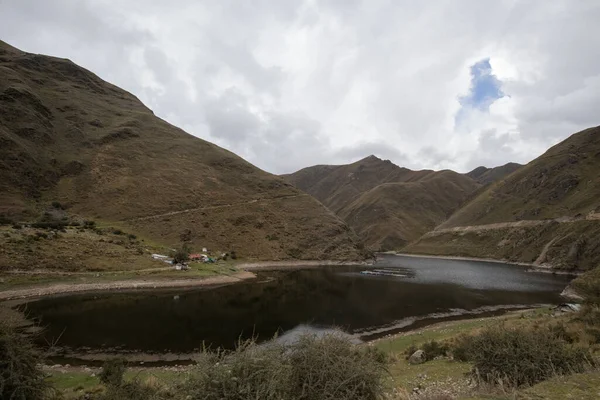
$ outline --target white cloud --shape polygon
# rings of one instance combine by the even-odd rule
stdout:
[[[179,0],[176,5],[156,0],[93,0],[40,2],[33,0],[7,0],[0,3],[0,38],[24,50],[66,57],[139,96],[158,115],[199,136],[230,149],[264,169],[276,173],[289,172],[312,164],[352,162],[372,153],[412,168],[451,168],[464,172],[480,164],[491,166],[511,161],[526,162],[575,131],[597,124],[596,105],[600,103],[600,3],[594,0],[538,2],[507,0],[494,2],[441,0],[426,2],[376,0],[331,1],[207,1]],[[504,97],[491,104],[488,112],[470,108],[461,124],[455,125],[456,113],[462,108],[459,99],[470,91],[470,65],[488,57],[494,74],[501,80]]]

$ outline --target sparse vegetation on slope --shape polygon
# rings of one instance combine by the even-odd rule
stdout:
[[[191,230],[190,244],[200,248],[235,250],[240,257],[248,259],[325,259],[357,259],[361,257],[355,236],[342,221],[316,201],[280,178],[260,170],[230,152],[190,135],[158,118],[134,96],[108,83],[68,60],[23,52],[0,42],[0,205],[0,214],[8,221],[31,221],[48,208],[115,224],[131,234],[144,236],[166,245],[176,245],[182,232]],[[277,240],[267,239],[276,233]]]
[[[440,227],[449,227],[475,225],[524,220],[532,219],[536,220],[569,216],[585,215],[598,211],[600,194],[600,127],[593,127],[575,134],[550,149],[541,156],[516,171],[505,179],[491,186],[468,204],[463,207]]]
[[[487,188],[435,229],[409,245],[403,250],[412,253],[491,258],[525,262],[572,270],[588,270],[600,266],[600,177],[600,128],[596,127],[577,133],[550,149],[543,155]]]

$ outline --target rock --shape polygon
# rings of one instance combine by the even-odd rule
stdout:
[[[410,356],[408,360],[410,364],[420,364],[425,362],[426,361],[425,352],[422,350],[417,350]]]
[[[563,291],[561,294],[561,296],[569,300],[576,301],[583,301],[584,297],[582,296],[574,290],[571,286],[567,286]]]

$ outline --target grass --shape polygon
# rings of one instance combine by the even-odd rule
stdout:
[[[61,392],[66,400],[74,399],[78,399],[87,392],[92,393],[102,392],[104,388],[100,381],[99,375],[99,371],[91,372],[72,370],[63,371],[57,370],[46,371],[49,375],[47,381]],[[149,368],[143,369],[136,368],[125,371],[124,380],[130,382],[137,379],[144,383],[162,386],[172,386],[182,383],[190,373],[186,370],[171,370],[160,368]]]
[[[390,377],[387,384],[390,391],[405,393],[399,398],[408,397],[414,388],[419,388],[421,394],[438,394],[451,393],[454,397],[462,399],[510,399],[514,398],[504,394],[495,394],[487,389],[481,391],[470,386],[467,374],[472,370],[472,363],[453,361],[446,359],[439,359],[416,365],[412,365],[405,359],[404,352],[411,346],[420,346],[433,340],[440,342],[453,340],[466,333],[471,334],[492,328],[507,327],[514,329],[521,329],[535,327],[540,328],[566,322],[571,319],[573,315],[554,316],[551,308],[541,308],[534,310],[515,312],[502,316],[440,323],[417,331],[404,333],[393,337],[380,340],[371,344],[390,355],[394,360],[390,366]],[[573,325],[573,330],[582,330],[578,325]],[[581,374],[583,380],[588,374]],[[591,371],[592,376],[596,373]],[[596,388],[600,390],[600,385]]]
[[[176,271],[168,264],[152,259],[151,253],[169,254],[168,248],[130,238],[126,235],[112,233],[114,229],[97,224],[97,229],[69,228],[50,239],[36,235],[40,233],[46,234],[46,230],[30,228],[15,229],[9,226],[0,226],[0,290],[6,290],[63,283],[101,283],[125,280],[146,279],[194,279],[217,275],[230,275],[238,272],[233,261],[220,261],[214,264],[190,263],[190,269],[186,271]],[[18,270],[24,273],[15,273],[10,270]]]
[[[65,372],[53,370],[47,381],[60,390],[66,399],[79,398],[86,393],[97,393],[101,399],[125,399],[122,394],[132,389],[136,399],[145,391],[157,398],[166,398],[243,399],[252,398],[286,400],[318,399],[376,400],[383,394],[382,378],[385,371],[385,358],[378,352],[372,349],[354,345],[346,338],[334,335],[327,335],[323,337],[303,336],[296,343],[285,345],[274,342],[260,345],[250,341],[241,343],[235,351],[216,353],[203,353],[198,359],[198,364],[182,370],[160,369],[133,370],[127,371],[122,382],[118,379],[101,380],[104,372],[94,374],[70,370]]]
[[[600,390],[600,373],[593,370],[586,373],[554,378],[530,387],[507,393],[488,388],[475,388],[471,386],[468,375],[473,365],[467,362],[458,362],[445,358],[433,360],[419,365],[411,365],[406,361],[403,352],[412,345],[419,346],[432,340],[441,341],[452,340],[465,333],[473,333],[500,326],[519,328],[552,326],[558,322],[569,320],[573,315],[553,316],[552,310],[546,308],[512,313],[502,316],[440,323],[423,329],[380,340],[368,345],[381,350],[390,357],[389,374],[384,383],[389,393],[397,392],[397,399],[408,399],[416,387],[423,396],[449,394],[455,399],[490,400],[513,400],[517,395],[519,399],[561,399],[570,397],[559,397],[571,393],[574,399],[595,399]],[[76,393],[82,394],[84,390],[98,390],[103,389],[96,377],[90,377],[90,372],[71,371],[64,373],[53,370],[51,380],[61,388],[67,399],[77,398]],[[126,372],[125,379],[129,381],[137,377],[144,382],[171,387],[185,380],[193,367],[186,367],[176,371],[159,368],[137,368]]]
[[[567,376],[559,376],[533,386],[520,392],[520,397],[524,400],[536,400],[540,399],[555,400],[573,399],[586,400],[595,400],[600,398],[600,371],[594,371],[590,372],[575,374]]]

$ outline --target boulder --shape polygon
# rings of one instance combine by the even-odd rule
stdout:
[[[410,364],[420,364],[425,362],[426,360],[425,352],[422,350],[417,350],[410,356],[408,360]]]

